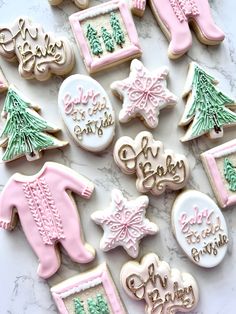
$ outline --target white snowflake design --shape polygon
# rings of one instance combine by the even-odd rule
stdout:
[[[148,196],[141,196],[134,200],[127,201],[119,190],[115,189],[112,192],[112,204],[107,211],[98,211],[92,214],[92,219],[104,229],[104,235],[101,241],[100,246],[103,251],[108,251],[118,246],[122,246],[132,258],[138,257],[139,249],[139,241],[145,236],[154,234],[158,232],[158,226],[151,222],[145,217],[146,209],[148,205]]]

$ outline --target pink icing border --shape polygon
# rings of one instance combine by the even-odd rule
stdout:
[[[228,142],[207,151],[200,155],[204,158],[207,165],[207,168],[211,177],[214,178],[215,192],[217,192],[216,196],[219,200],[220,204],[224,207],[225,207],[236,204],[236,195],[230,195],[225,187],[222,177],[219,170],[217,166],[216,159],[224,156],[234,152],[236,153],[236,139],[233,140]]]
[[[107,298],[112,309],[114,314],[124,314],[125,312],[118,295],[117,291],[115,290],[115,286],[112,280],[108,269],[105,262],[96,268],[84,274],[83,273],[73,278],[77,280],[73,283],[69,283],[59,287],[55,286],[56,287],[51,288],[52,295],[60,313],[63,314],[70,314],[67,309],[63,301],[63,298],[59,295],[65,292],[69,292],[73,288],[88,282],[95,279],[101,279],[103,287],[106,293]]]
[[[113,0],[104,3],[95,7],[92,7],[86,10],[75,13],[70,16],[69,19],[74,35],[78,44],[85,63],[87,68],[90,73],[93,73],[100,70],[107,65],[111,65],[123,59],[131,58],[137,54],[137,53],[141,54],[142,52],[139,43],[138,35],[129,9],[127,3],[123,0]],[[84,15],[85,12],[91,13],[91,17],[95,9],[99,12],[100,8],[102,12],[106,7],[108,8],[111,6],[116,6],[119,10],[128,34],[131,44],[130,48],[123,49],[106,56],[102,57],[98,60],[94,61],[92,56],[90,53],[88,45],[81,26],[79,18]]]

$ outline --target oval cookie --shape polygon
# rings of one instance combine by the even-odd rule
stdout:
[[[58,102],[60,111],[63,119],[68,129],[79,146],[91,152],[98,152],[104,150],[112,141],[115,131],[115,117],[113,109],[109,99],[103,87],[96,81],[88,76],[76,74],[69,77],[62,83],[59,92]]]
[[[223,215],[218,207],[212,199],[206,195],[200,192],[194,190],[190,190],[180,194],[175,201],[172,210],[172,227],[177,241],[188,257],[195,263],[200,266],[208,268],[218,265],[223,259],[227,251],[228,237],[228,233],[226,223]]]

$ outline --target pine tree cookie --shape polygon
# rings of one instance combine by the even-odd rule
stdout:
[[[122,109],[119,114],[119,122],[125,123],[137,116],[144,120],[145,125],[150,128],[156,128],[158,124],[159,111],[166,107],[173,107],[176,103],[177,99],[175,95],[170,92],[166,87],[166,81],[168,73],[168,69],[164,67],[151,72],[145,68],[139,60],[136,59],[131,62],[129,77],[121,81],[116,81],[111,84],[111,88],[114,94],[123,99]]]
[[[125,0],[112,0],[76,13],[70,16],[69,20],[82,57],[86,67],[89,73],[93,73],[118,64],[141,55],[141,50],[136,29],[128,5]]]
[[[51,288],[51,292],[56,305],[60,314],[127,314],[114,284],[110,273],[105,263],[104,263],[93,269],[68,279]]]
[[[181,139],[182,142],[188,141],[199,137],[206,133],[211,139],[223,137],[223,127],[228,127],[236,125],[236,113],[230,110],[232,108],[236,108],[236,102],[225,95],[216,87],[217,81],[196,63],[192,62],[189,66],[189,70],[186,81],[184,90],[183,97],[187,99],[185,109],[179,124],[181,126],[189,126],[185,134]]]
[[[146,314],[174,314],[180,312],[189,312],[195,309],[198,303],[199,297],[199,292],[197,282],[191,274],[182,272],[175,268],[170,268],[169,264],[164,261],[161,261],[157,255],[153,253],[149,253],[142,258],[141,263],[132,261],[128,262],[122,267],[120,275],[122,285],[126,293],[133,299],[139,301],[143,300],[146,304],[145,311]]]
[[[7,230],[12,230],[16,225],[16,218],[19,217],[23,230],[28,241],[39,260],[38,275],[43,278],[48,278],[56,273],[60,266],[59,244],[63,247],[73,261],[79,263],[88,263],[94,259],[95,253],[94,249],[88,244],[84,242],[82,234],[78,212],[74,201],[70,193],[73,192],[86,199],[90,198],[94,189],[94,185],[87,179],[65,166],[52,162],[47,162],[39,172],[31,176],[16,173],[9,179],[0,195],[0,227]]]
[[[234,205],[236,204],[236,141],[235,139],[218,146],[211,149],[201,154],[202,162],[219,205],[223,208]]]
[[[25,155],[28,161],[32,161],[40,158],[41,154],[41,151],[55,148],[62,147],[68,144],[67,142],[58,140],[53,136],[51,134],[59,131],[59,129],[42,118],[41,118],[37,112],[40,108],[33,104],[20,93],[14,86],[10,85],[7,93],[2,112],[2,117],[6,122],[0,134],[0,147],[6,148],[2,158],[5,163],[21,157]]]
[[[157,225],[149,221],[145,216],[147,205],[148,207],[149,200],[147,196],[141,196],[133,200],[128,200],[123,196],[121,191],[115,188],[111,193],[112,201],[111,206],[107,210],[94,212],[91,217],[94,222],[102,226],[104,230],[104,234],[101,240],[100,245],[101,250],[108,251],[118,246],[122,246],[131,257],[136,258],[139,253],[139,243],[142,238],[148,235],[152,235],[157,233],[159,229],[158,229]]]
[[[41,26],[32,22],[28,17],[20,17],[10,26],[0,26],[0,55],[9,61],[13,61],[18,60],[19,64],[18,69],[21,76],[26,79],[30,79],[34,78],[40,81],[46,80],[50,78],[51,74],[64,75],[70,72],[74,66],[75,59],[72,47],[67,39],[63,37],[55,37],[55,35],[49,33],[45,33]]]
[[[185,54],[191,47],[192,43],[192,37],[190,29],[190,24],[200,42],[207,45],[216,45],[224,40],[224,34],[215,24],[212,17],[208,0],[150,0],[149,3],[160,27],[170,42],[168,50],[168,54],[169,58],[174,59],[178,58]]]
[[[77,7],[81,9],[85,9],[87,8],[89,4],[89,0],[72,0],[72,1]],[[58,5],[62,3],[64,1],[62,0],[48,0],[51,5]]]
[[[130,175],[135,173],[137,177],[136,184],[137,190],[141,193],[150,193],[157,196],[165,192],[166,189],[173,190],[178,190],[183,188],[187,183],[189,175],[189,163],[185,156],[181,154],[177,154],[171,150],[165,149],[163,143],[155,140],[150,132],[143,131],[138,134],[134,140],[127,136],[120,137],[114,146],[113,156],[116,163],[123,173]]]
[[[5,92],[8,88],[8,83],[0,66],[0,93],[1,93]]]

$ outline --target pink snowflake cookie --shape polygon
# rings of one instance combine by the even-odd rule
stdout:
[[[131,62],[129,77],[121,81],[116,81],[111,84],[111,88],[114,94],[123,98],[123,107],[119,115],[119,122],[125,123],[133,118],[138,116],[142,118],[147,127],[152,128],[156,128],[158,124],[159,111],[165,107],[171,107],[176,104],[177,97],[166,88],[166,80],[168,73],[168,69],[165,67],[159,68],[152,72],[151,72],[138,60],[136,59]]]
[[[97,224],[101,225],[104,230],[104,235],[100,243],[100,248],[104,251],[108,251],[118,246],[122,246],[131,257],[136,258],[139,252],[139,241],[145,236],[155,234],[160,230],[157,225],[149,221],[145,216],[146,209],[149,202],[148,196],[141,196],[133,200],[127,200],[118,189],[114,189],[111,194],[112,200],[111,206],[105,211],[98,211],[93,213],[91,217]]]

